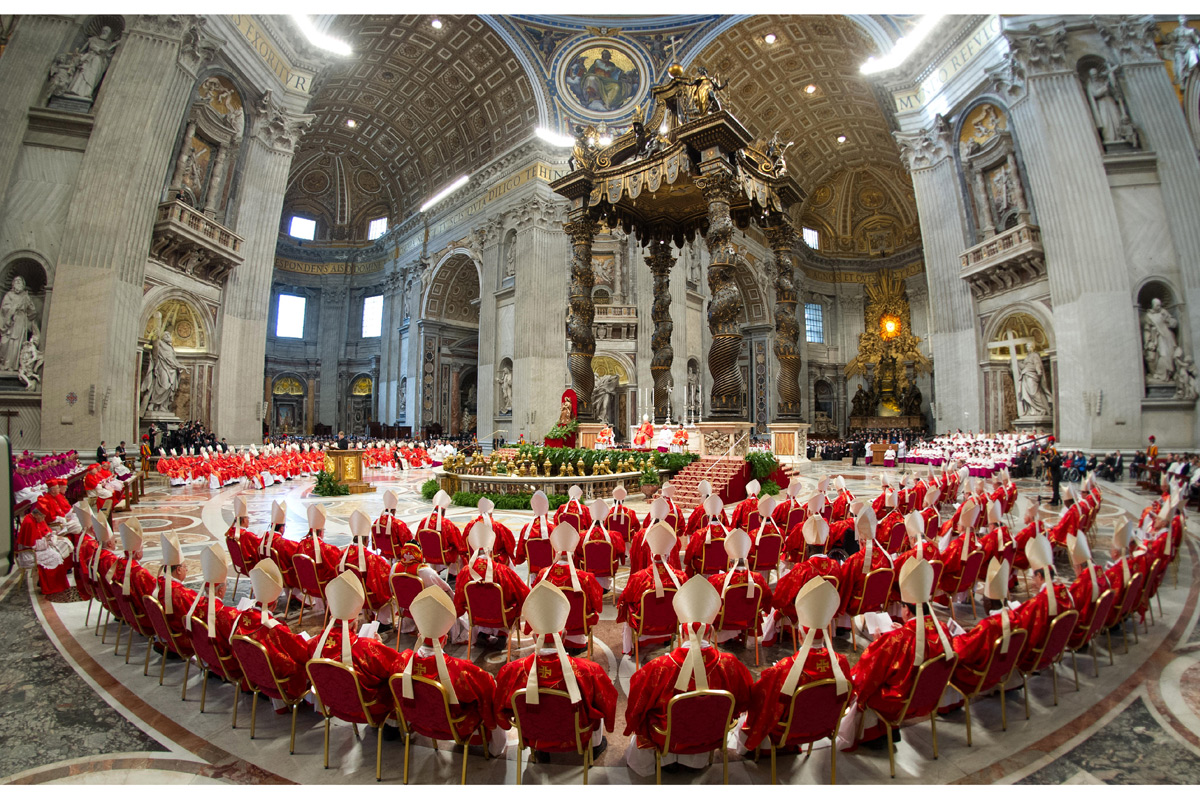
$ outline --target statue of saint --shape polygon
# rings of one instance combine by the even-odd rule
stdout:
[[[29,338],[31,332],[37,333],[36,308],[23,277],[15,276],[11,288],[0,301],[0,370],[17,371],[21,348]]]
[[[1200,386],[1198,386],[1198,376],[1197,367],[1192,358],[1183,354],[1182,348],[1176,347],[1174,353],[1174,376],[1176,387],[1175,398],[1186,400],[1195,400],[1200,394]]]
[[[572,410],[571,402],[569,397],[564,397],[562,403],[558,420],[557,425],[568,425],[574,420],[574,416]]]
[[[104,26],[98,34],[89,37],[83,48],[72,57],[73,73],[68,84],[62,89],[53,90],[56,95],[68,98],[92,101],[104,75],[117,44],[109,41],[112,32],[110,27]]]
[[[1051,410],[1049,398],[1044,385],[1045,377],[1041,357],[1035,350],[1030,350],[1022,361],[1019,375],[1020,383],[1018,393],[1018,399],[1021,417],[1039,417],[1050,416]]]
[[[180,375],[183,369],[173,348],[173,338],[170,331],[163,331],[153,344],[148,367],[142,389],[140,413],[144,417],[148,411],[171,413],[171,406],[179,387]]]
[[[592,398],[592,405],[597,421],[608,423],[611,422],[613,401],[619,384],[619,376],[615,374],[596,376]]]
[[[1123,142],[1131,143],[1132,126],[1112,77],[1111,71],[1103,73],[1095,66],[1088,70],[1086,90],[1091,111],[1097,128],[1100,132],[1102,143],[1107,145]]]
[[[698,76],[688,84],[692,87],[692,104],[698,116],[720,112],[722,108],[718,93],[725,88],[726,84],[711,76],[704,66],[697,67]]]
[[[21,345],[18,361],[18,377],[24,382],[27,389],[35,392],[40,386],[40,372],[43,362],[43,358],[38,348],[39,338],[36,328],[32,333],[30,339]]]
[[[861,417],[872,415],[871,402],[871,395],[859,384],[856,393],[852,399],[852,407],[851,416]]]
[[[504,415],[511,414],[512,410],[512,374],[511,370],[507,365],[503,365],[500,369],[497,379],[499,400],[499,414]]]
[[[1200,64],[1200,33],[1188,26],[1186,16],[1180,15],[1178,27],[1169,36],[1165,37],[1170,47],[1176,83],[1182,88],[1190,75]]]
[[[1146,376],[1149,380],[1162,382],[1171,381],[1175,369],[1174,354],[1177,344],[1174,330],[1179,326],[1177,321],[1159,298],[1153,298],[1150,309],[1143,313],[1142,327],[1144,356],[1146,367]]]

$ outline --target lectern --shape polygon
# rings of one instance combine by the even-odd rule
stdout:
[[[362,480],[362,450],[327,450],[325,453],[324,470],[333,474],[338,482],[345,483],[348,487],[351,494],[374,492],[376,487]]]

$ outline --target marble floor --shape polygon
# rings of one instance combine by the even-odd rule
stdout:
[[[135,636],[130,663],[114,655],[111,635],[106,644],[84,624],[87,602],[50,602],[14,573],[0,584],[0,614],[11,623],[0,629],[0,689],[10,701],[0,708],[0,735],[8,746],[0,749],[0,781],[18,784],[373,783],[374,734],[334,722],[328,771],[322,768],[323,723],[318,713],[301,714],[295,755],[287,754],[289,718],[260,707],[256,739],[249,739],[249,697],[241,697],[238,728],[230,727],[233,692],[213,678],[209,681],[206,712],[200,715],[201,676],[191,669],[186,702],[180,699],[183,663],[168,660],[164,685],[142,674],[145,643]],[[1193,519],[1179,563],[1178,586],[1169,577],[1160,593],[1163,612],[1126,654],[1118,639],[1112,667],[1102,646],[1098,679],[1088,656],[1079,659],[1080,691],[1075,691],[1069,661],[1059,666],[1059,705],[1054,707],[1050,673],[1033,676],[1029,684],[1031,719],[1025,720],[1020,691],[1008,694],[1008,731],[1001,731],[999,698],[982,698],[973,705],[974,747],[967,748],[962,710],[938,719],[939,758],[934,761],[929,722],[905,728],[897,753],[897,782],[916,784],[983,783],[1070,784],[1200,784],[1200,570]],[[349,542],[347,518],[356,507],[375,517],[382,509],[382,489],[391,488],[400,496],[399,515],[411,525],[429,512],[419,487],[432,473],[421,469],[404,475],[375,475],[377,493],[340,498],[315,498],[311,479],[299,479],[261,491],[232,487],[217,491],[153,483],[134,510],[146,530],[145,564],[153,569],[159,557],[159,533],[177,531],[193,575],[199,575],[198,553],[212,541],[221,542],[232,517],[232,497],[244,492],[255,531],[265,528],[273,499],[288,500],[287,535],[297,539],[307,530],[306,507],[315,502],[327,506],[329,541],[341,547]],[[623,716],[633,661],[620,655],[620,629],[609,604],[595,633],[595,657],[619,686],[617,728],[589,776],[592,784],[649,784],[624,766]],[[457,783],[462,754],[418,740],[412,752],[410,781],[418,783]],[[1094,550],[1099,558],[1122,511],[1139,512],[1152,498],[1129,483],[1106,484]],[[887,753],[862,750],[838,756],[838,784],[889,783]],[[878,469],[815,462],[799,468],[808,490],[823,476],[843,474],[851,491],[873,496],[878,490]],[[780,782],[827,783],[830,751],[818,747],[810,757],[779,759]],[[487,759],[473,750],[468,765],[467,783],[515,783],[515,746],[504,759]],[[525,769],[525,783],[574,783],[582,776],[576,759],[556,756],[549,763]],[[730,754],[730,783],[769,783],[770,766]],[[384,783],[400,783],[403,757],[402,742],[384,742]],[[704,772],[664,774],[664,784],[720,784],[720,764]],[[474,661],[495,673],[504,662],[504,652],[474,650]],[[515,531],[531,514],[499,511],[496,516]],[[734,644],[728,647],[755,671],[753,648]],[[762,649],[762,664],[769,664],[790,652],[783,646]],[[474,517],[475,510],[455,508],[448,516],[461,525]],[[1021,493],[1030,497],[1044,489],[1031,481],[1020,481]],[[244,579],[227,596],[248,594]],[[848,639],[835,644],[855,661]],[[971,624],[970,609],[959,607],[959,620]],[[529,641],[515,643],[514,654],[528,653]],[[463,646],[449,648],[450,654],[466,657]],[[404,636],[399,647],[409,647],[414,639]],[[631,505],[644,515],[645,502]]]

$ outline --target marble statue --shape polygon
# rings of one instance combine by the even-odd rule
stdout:
[[[21,345],[18,361],[18,376],[24,383],[27,389],[35,392],[40,386],[40,372],[43,362],[43,358],[38,348],[39,336],[36,328],[32,333],[30,339]]]
[[[1046,417],[1051,415],[1050,400],[1045,385],[1044,368],[1041,357],[1036,351],[1030,350],[1022,361],[1020,369],[1018,399],[1021,417]]]
[[[851,416],[857,417],[872,416],[871,401],[871,395],[863,388],[862,384],[858,384],[857,392],[853,397],[851,402],[852,404]]]
[[[515,241],[509,243],[507,249],[504,276],[506,278],[515,276],[516,266]]]
[[[616,395],[619,382],[619,376],[615,374],[601,376],[597,375],[595,381],[592,397],[592,405],[598,422],[612,422],[613,401]]]
[[[18,369],[18,364],[21,348],[29,338],[31,332],[37,333],[36,308],[23,277],[17,276],[13,281],[11,288],[0,301],[0,370],[14,371]]]
[[[140,406],[140,413],[143,417],[149,412],[172,414],[171,406],[177,393],[183,368],[176,355],[173,345],[173,336],[169,330],[163,330],[153,343],[146,374],[143,383]]]
[[[101,82],[117,44],[109,40],[112,34],[110,26],[104,26],[97,35],[90,36],[82,49],[75,53],[69,54],[70,78],[65,81],[59,80],[52,89],[51,95],[90,102],[92,101]],[[55,75],[65,76],[65,68]]]
[[[1132,124],[1114,82],[1111,70],[1103,73],[1095,66],[1088,70],[1086,91],[1090,108],[1097,128],[1100,132],[1102,143],[1106,145],[1124,143],[1135,144],[1132,140]]]
[[[1200,64],[1200,33],[1187,25],[1187,19],[1184,15],[1178,17],[1179,25],[1166,39],[1170,52],[1169,56],[1173,62],[1175,78],[1178,85],[1182,88],[1190,75]]]
[[[569,397],[564,397],[561,405],[559,418],[556,425],[563,426],[571,424],[575,418],[572,409],[572,404]]]
[[[1174,377],[1176,386],[1175,399],[1194,400],[1200,395],[1200,386],[1198,386],[1198,376],[1197,367],[1192,358],[1184,355],[1182,348],[1176,347],[1174,351]]]
[[[401,378],[398,390],[398,415],[403,416],[406,411],[407,391],[407,378]]]
[[[1178,322],[1158,297],[1151,301],[1151,307],[1143,313],[1142,326],[1143,348],[1147,380],[1159,382],[1167,382],[1171,380],[1175,371],[1174,353],[1177,343],[1174,331],[1178,326]]]
[[[498,413],[501,415],[508,415],[512,413],[512,372],[509,366],[506,364],[501,366],[497,377],[497,381],[499,402],[499,409]]]

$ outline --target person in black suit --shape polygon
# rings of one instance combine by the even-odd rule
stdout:
[[[96,452],[96,461],[99,463],[105,463],[108,459],[104,441],[102,440]]]
[[[335,449],[342,450],[346,450],[350,449],[350,445],[349,441],[345,435],[344,431],[339,431],[335,445]]]

